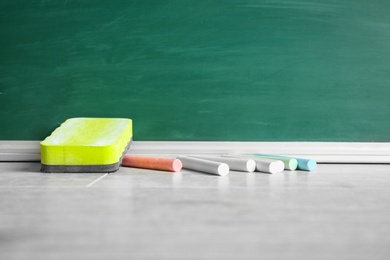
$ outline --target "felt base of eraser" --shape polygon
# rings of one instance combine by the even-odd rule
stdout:
[[[120,163],[118,162],[119,163],[108,165],[93,165],[89,166],[81,165],[74,165],[70,166],[64,165],[46,165],[42,164],[41,167],[41,172],[48,173],[109,173],[117,171],[119,169]]]
[[[129,147],[132,140],[132,123],[131,119],[119,118],[72,118],[67,120],[59,127],[53,131],[53,133],[40,143],[41,149],[41,172],[77,172],[81,173],[88,172],[113,172],[119,169],[121,162]]]
[[[126,154],[129,149],[132,139],[131,139],[123,152],[122,156],[117,163],[110,164],[94,165],[47,165],[42,163],[41,166],[41,172],[48,173],[109,173],[117,171],[120,168],[123,158]]]

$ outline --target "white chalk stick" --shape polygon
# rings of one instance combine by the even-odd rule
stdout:
[[[207,160],[215,161],[228,164],[230,169],[233,170],[238,171],[251,172],[255,171],[256,167],[256,163],[253,159],[247,158],[234,158],[215,156],[194,155],[191,155],[191,157]]]
[[[214,161],[207,160],[186,156],[178,156],[177,159],[178,159],[182,162],[183,168],[194,170],[217,175],[224,176],[228,175],[229,171],[229,167],[226,163],[222,163]]]
[[[265,158],[260,159],[256,159],[256,168],[258,171],[272,173],[277,173],[282,172],[285,168],[284,164],[282,161],[278,160],[269,159]]]
[[[277,173],[282,172],[285,168],[284,164],[282,161],[278,160],[263,158],[250,158],[256,161],[256,170],[261,172],[272,173]],[[243,158],[249,158],[244,156],[239,155],[235,156],[236,155],[221,155],[224,157]]]

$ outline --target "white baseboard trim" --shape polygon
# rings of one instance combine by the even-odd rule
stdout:
[[[131,145],[128,154],[162,155],[199,154],[250,153],[258,153],[275,154],[315,159],[319,163],[390,163],[390,142],[379,142],[204,142],[192,141],[188,142],[174,141],[134,141]],[[40,161],[40,152],[39,141],[0,141],[0,161]]]

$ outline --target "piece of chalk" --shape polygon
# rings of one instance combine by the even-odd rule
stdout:
[[[169,158],[147,157],[143,156],[125,155],[122,161],[122,166],[125,166],[141,168],[159,170],[176,172],[181,170],[182,168],[182,163],[179,159]]]
[[[253,154],[256,156],[267,156],[271,158],[271,157],[275,159],[279,159],[281,160],[285,158],[290,159],[295,159],[297,162],[297,169],[299,170],[312,171],[317,167],[317,163],[315,160],[309,159],[300,158],[284,156],[277,155],[261,154]]]
[[[202,172],[213,174],[217,175],[224,176],[228,175],[229,173],[230,168],[229,168],[228,164],[224,163],[196,158],[187,156],[178,156],[177,159],[179,159],[182,163],[184,168]]]
[[[195,155],[191,155],[191,157],[208,160],[215,161],[228,164],[230,169],[230,170],[247,172],[251,172],[255,171],[256,167],[256,163],[253,159],[247,158],[233,158],[223,157],[213,156]]]
[[[285,169],[290,170],[292,171],[297,169],[298,163],[297,159],[293,158],[284,157],[280,157],[269,155],[256,154],[252,155],[253,154],[246,154],[249,156],[253,156],[258,157],[271,159],[278,160],[282,161],[284,163]]]
[[[282,161],[278,160],[269,159],[265,158],[253,158],[255,157],[251,158],[256,162],[256,170],[261,172],[270,173],[277,173],[282,172],[285,168],[284,169],[284,164]],[[227,154],[229,155],[222,155],[223,157],[248,158],[248,156],[240,155],[231,155]]]
[[[283,171],[284,169],[284,164],[283,162],[279,160],[275,160],[263,158],[259,159],[255,159],[257,171],[271,173],[278,173]]]
[[[113,172],[119,169],[122,158],[129,148],[132,138],[132,122],[130,119],[118,118],[72,118],[67,120],[52,132],[53,133],[40,143],[41,153],[41,172]]]

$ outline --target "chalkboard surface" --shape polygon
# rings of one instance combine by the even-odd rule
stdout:
[[[124,117],[133,119],[134,140],[267,141],[390,141],[390,1],[384,0],[201,0],[197,1],[181,0],[67,0],[12,0],[0,2],[0,140],[41,140],[51,133],[61,122],[72,117]]]

